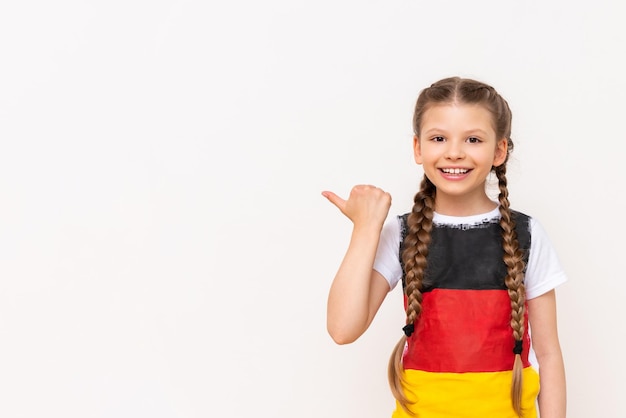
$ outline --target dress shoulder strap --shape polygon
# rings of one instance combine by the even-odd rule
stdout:
[[[401,265],[402,271],[402,282],[403,292],[405,292],[406,284],[406,280],[405,276],[406,276],[405,268],[402,255],[405,247],[404,242],[406,236],[408,232],[408,219],[409,213],[405,213],[405,214],[398,216],[400,223],[400,232],[399,255],[399,260]]]

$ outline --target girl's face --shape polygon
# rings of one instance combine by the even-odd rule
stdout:
[[[493,126],[491,113],[480,105],[456,104],[443,104],[430,107],[423,115],[419,136],[414,138],[414,149],[415,161],[423,166],[425,174],[437,188],[436,201],[436,208],[438,212],[462,216],[480,213],[493,209],[493,203],[488,197],[485,190],[486,179],[493,166],[499,166],[506,160],[507,142],[506,138],[497,138]]]

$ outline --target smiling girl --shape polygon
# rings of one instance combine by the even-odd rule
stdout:
[[[353,229],[350,244],[330,288],[327,313],[327,328],[333,340],[339,344],[352,343],[366,331],[387,294],[401,281],[407,322],[389,360],[389,384],[398,403],[392,417],[536,418],[538,408],[541,418],[564,418],[566,406],[565,374],[557,329],[555,288],[567,280],[546,234],[536,219],[511,209],[507,191],[506,164],[513,147],[511,136],[511,113],[507,102],[490,86],[474,80],[455,77],[441,80],[421,91],[416,104],[413,120],[415,161],[423,167],[424,175],[411,212],[386,221],[392,197],[379,188],[369,185],[356,185],[346,200],[329,191],[321,193],[353,222]],[[491,200],[486,191],[487,177],[492,172],[498,178],[499,192],[497,201]]]

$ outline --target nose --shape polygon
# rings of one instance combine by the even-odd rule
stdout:
[[[458,160],[464,158],[465,154],[463,143],[459,141],[452,140],[447,142],[447,145],[445,155],[446,158],[452,160]]]

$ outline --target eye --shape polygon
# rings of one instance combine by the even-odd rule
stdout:
[[[482,142],[479,138],[475,137],[468,137],[467,140],[468,143],[478,143]]]
[[[436,136],[432,138],[432,141],[435,142],[444,142],[445,140],[445,138],[441,136]]]

